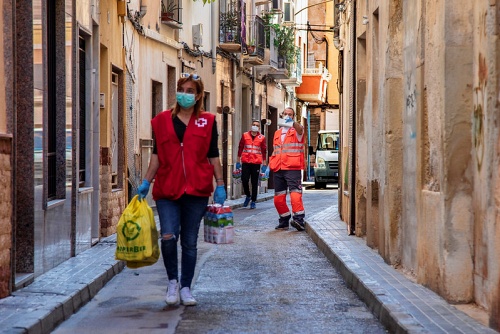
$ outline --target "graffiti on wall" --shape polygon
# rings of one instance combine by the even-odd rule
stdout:
[[[417,106],[417,98],[416,85],[413,81],[411,73],[410,75],[407,75],[406,90],[407,95],[406,100],[406,114],[407,120],[412,120],[407,122],[408,132],[411,139],[415,139],[417,134],[416,129],[416,125],[415,118]]]
[[[484,122],[486,101],[487,97],[485,93],[486,89],[488,72],[487,74],[487,66],[485,57],[480,52],[478,62],[478,86],[474,88],[474,101],[472,127],[473,141],[475,152],[476,162],[478,170],[481,170],[484,157]]]

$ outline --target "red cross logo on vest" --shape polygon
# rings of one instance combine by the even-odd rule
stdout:
[[[195,121],[196,126],[201,127],[205,127],[208,123],[207,119],[203,118],[200,118],[196,120]]]

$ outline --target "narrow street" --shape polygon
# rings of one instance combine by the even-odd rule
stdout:
[[[347,288],[342,278],[305,232],[297,232],[294,228],[287,231],[275,231],[277,218],[272,200],[257,203],[257,210],[239,208],[234,210],[236,229],[236,240],[234,244],[216,245],[204,242],[201,229],[199,244],[199,258],[193,291],[199,305],[192,307],[177,306],[168,308],[164,301],[166,285],[166,274],[161,260],[153,266],[132,270],[127,268],[108,283],[91,301],[68,320],[61,324],[53,333],[228,333],[385,333],[383,326],[378,322],[354,292]],[[307,218],[337,203],[337,189],[308,190],[303,194]]]

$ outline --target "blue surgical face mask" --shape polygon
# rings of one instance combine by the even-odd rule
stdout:
[[[187,109],[194,106],[196,102],[195,95],[195,94],[179,92],[176,92],[176,98],[177,102],[182,108]]]

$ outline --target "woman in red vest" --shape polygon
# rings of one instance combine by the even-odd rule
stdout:
[[[149,192],[150,183],[154,180],[152,195],[156,203],[161,229],[161,250],[169,281],[167,290],[166,301],[168,305],[177,304],[181,300],[184,305],[196,305],[196,301],[193,297],[190,290],[196,264],[198,232],[209,198],[213,191],[213,177],[217,184],[214,194],[214,201],[222,205],[226,198],[222,169],[219,157],[217,128],[214,115],[202,110],[204,87],[201,79],[197,74],[183,74],[177,83],[176,104],[174,108],[160,113],[151,120],[154,141],[153,150],[148,168],[142,184],[138,189],[139,198],[143,199]],[[180,287],[179,285],[177,245],[180,236],[182,255]]]

